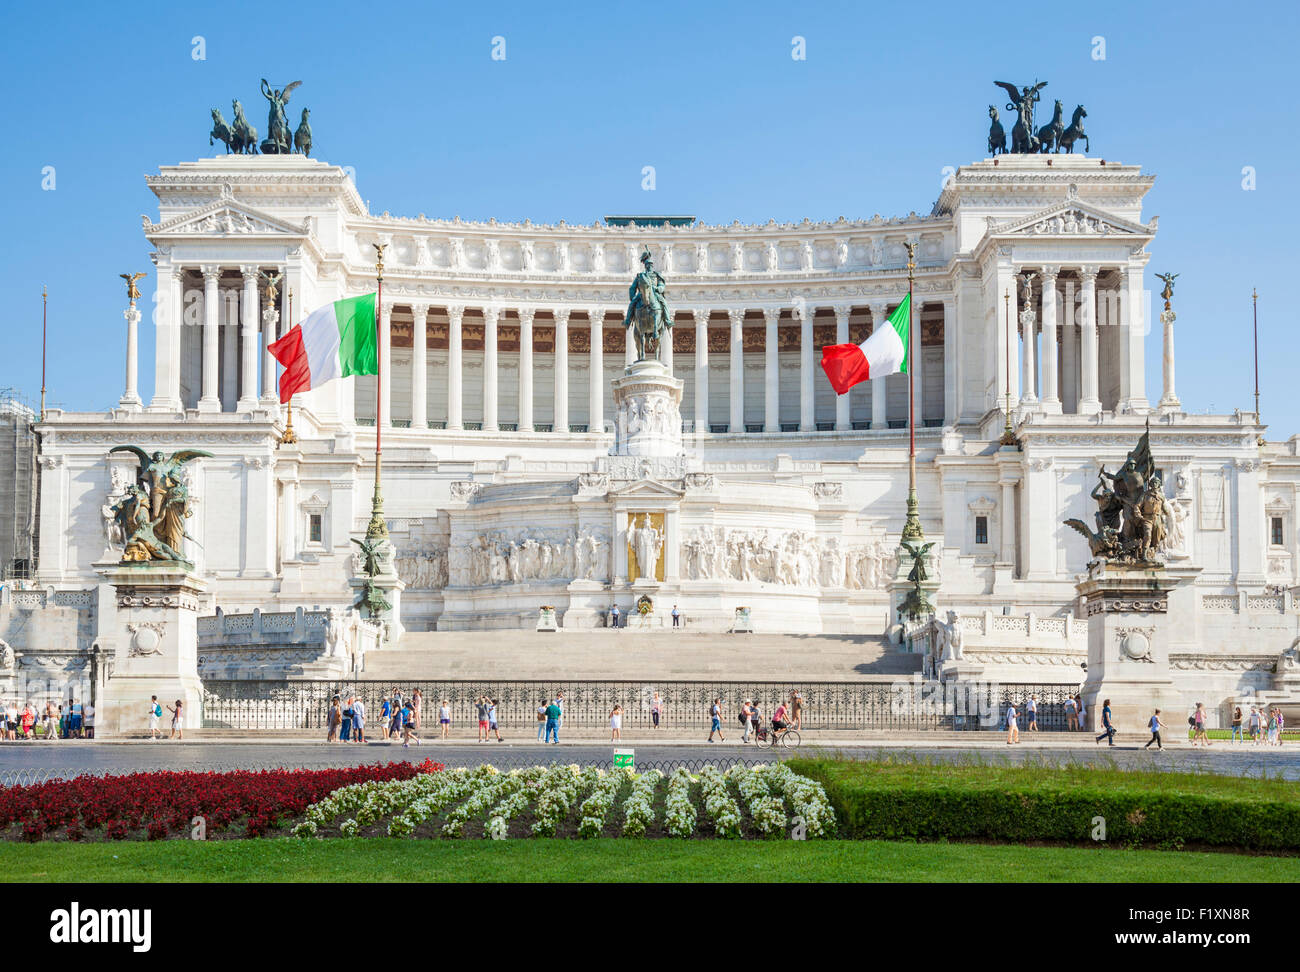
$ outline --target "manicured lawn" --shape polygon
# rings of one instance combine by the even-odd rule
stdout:
[[[564,840],[560,839],[435,841],[373,838],[317,840],[267,839],[211,842],[173,841],[148,842],[0,844],[0,874],[5,880],[23,882],[144,882],[167,881],[222,882],[337,882],[342,874],[350,881],[552,882],[761,882],[780,879],[788,881],[1093,882],[1180,881],[1300,882],[1300,862],[1292,858],[1125,849],[898,843],[875,841]]]

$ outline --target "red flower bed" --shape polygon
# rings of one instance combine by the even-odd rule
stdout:
[[[82,776],[69,780],[0,789],[0,837],[32,841],[61,836],[68,840],[106,839],[189,837],[193,819],[202,816],[207,836],[259,836],[304,813],[307,806],[341,787],[359,782],[399,780],[443,769],[442,765],[426,759],[422,764],[395,763],[333,769],[212,772],[144,772],[121,776]]]

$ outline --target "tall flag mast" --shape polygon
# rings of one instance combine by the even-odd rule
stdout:
[[[388,535],[383,509],[383,499],[381,490],[382,432],[383,418],[381,413],[382,403],[382,354],[377,354],[376,379],[376,409],[375,476],[371,518],[367,528],[366,537],[367,541],[386,540]],[[380,329],[382,320],[382,287],[383,255],[387,244],[374,243],[377,256],[377,285],[374,326],[376,335],[375,346],[377,352],[381,345]]]
[[[42,294],[43,307],[42,320],[42,373],[40,407],[40,420],[45,421],[46,406],[46,344],[47,322],[47,290],[43,285]],[[1255,396],[1258,400],[1258,391]]]
[[[280,440],[280,445],[297,443],[299,440],[293,428],[292,409],[292,393],[286,402],[286,425]],[[288,291],[288,320],[289,326],[286,330],[291,329],[293,325],[293,292],[291,287]]]
[[[905,246],[908,253],[908,290],[907,299],[908,309],[906,363],[908,382],[909,469],[909,483],[906,518],[901,537],[902,541],[917,541],[925,539],[920,520],[916,484],[915,418],[914,411],[914,375],[916,358],[914,352],[917,343],[913,318],[913,296],[916,242],[906,242]]]
[[[1252,288],[1253,333],[1254,345],[1254,395],[1256,422],[1257,427],[1262,425],[1260,413],[1258,338],[1257,295],[1256,289]],[[1257,441],[1259,445],[1264,445],[1264,436],[1260,434]]]
[[[1009,305],[1009,291],[1004,291],[1005,341],[1005,427],[999,442],[1000,446],[1016,445],[1017,441],[1012,424],[1010,382],[1011,373],[1010,368],[1011,320]]]

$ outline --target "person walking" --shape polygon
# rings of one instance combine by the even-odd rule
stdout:
[[[1037,713],[1038,705],[1036,695],[1031,693],[1026,708],[1027,709],[1028,721],[1027,731],[1034,732],[1038,732],[1037,721]]]
[[[421,730],[422,724],[422,716],[423,696],[421,691],[418,687],[412,690],[411,698],[413,717],[413,724],[414,728],[417,732]]]
[[[479,697],[475,703],[478,725],[478,734],[477,741],[488,741],[488,735],[489,727],[488,716],[489,704],[486,697]]]
[[[327,742],[331,743],[337,741],[341,719],[341,706],[339,696],[335,695],[331,699],[327,713]]]
[[[1280,710],[1274,708],[1269,719],[1268,738],[1268,745],[1273,746],[1280,746],[1281,740]]]
[[[1019,740],[1018,713],[1014,701],[1008,703],[1008,708],[1006,714],[1006,723],[1008,735],[1006,741],[1008,745],[1018,744]]]
[[[1085,704],[1080,694],[1076,694],[1075,698],[1078,715],[1079,724],[1078,728],[1081,730],[1087,730],[1087,713]]]
[[[761,722],[761,713],[759,704],[751,700],[750,705],[750,715],[749,732],[757,739],[757,735]]]
[[[351,738],[351,731],[352,727],[354,696],[348,695],[343,703],[341,727],[339,739],[343,742],[349,742]]]
[[[622,708],[620,704],[615,704],[610,714],[611,741],[617,741],[621,740],[621,730]]]
[[[1152,737],[1143,748],[1147,750],[1152,743],[1157,744],[1158,751],[1163,749],[1160,733],[1160,728],[1167,728],[1160,718],[1160,709],[1155,709],[1154,713],[1149,722],[1149,728],[1152,734]]]
[[[33,738],[36,719],[30,700],[25,703],[21,718],[21,732],[24,739],[29,740]]]
[[[1257,706],[1252,706],[1251,712],[1248,721],[1248,728],[1253,744],[1258,745],[1260,740],[1261,716]]]
[[[1113,738],[1117,730],[1111,723],[1111,716],[1110,699],[1105,699],[1103,703],[1102,715],[1103,731],[1096,737],[1095,742],[1099,743],[1103,738],[1107,739],[1109,746],[1114,747]]]
[[[417,746],[421,744],[421,740],[414,730],[414,714],[413,703],[408,699],[403,704],[401,712],[403,739],[403,747],[408,749],[413,739]]]
[[[1283,711],[1279,707],[1276,712],[1277,726],[1278,733],[1277,744],[1280,748],[1282,744],[1285,723]]]
[[[183,716],[183,700],[177,699],[174,706],[168,706],[168,710],[172,712],[172,730],[170,738],[179,741],[183,740],[184,717]]]
[[[1194,713],[1191,719],[1194,732],[1192,744],[1194,746],[1199,744],[1208,748],[1211,744],[1206,729],[1206,715],[1203,704],[1198,702]]]
[[[752,712],[752,700],[746,698],[743,702],[739,711],[739,718],[742,728],[742,744],[748,744],[750,736],[750,720]]]
[[[19,718],[19,711],[15,700],[11,700],[6,708],[5,734],[5,738],[11,741],[16,741]]]
[[[385,693],[381,698],[380,723],[380,729],[381,741],[385,741],[389,738],[389,734],[392,712],[392,705],[389,696]]]
[[[95,708],[93,700],[86,702],[84,709],[85,738],[94,740],[95,736]]]
[[[494,732],[498,743],[503,741],[499,728],[498,717],[498,710],[499,702],[495,699],[488,699],[488,726],[489,732]]]
[[[660,722],[663,710],[663,703],[658,692],[653,692],[653,698],[651,702],[650,710],[652,721],[652,728],[656,730],[660,728]]]
[[[43,712],[44,717],[43,722],[43,727],[44,735],[47,740],[58,741],[58,728],[56,718],[56,711],[52,700],[47,700]]]
[[[672,627],[675,628],[679,627],[680,623],[680,615],[677,604],[674,604],[671,614],[672,622]]]
[[[151,741],[159,739],[161,735],[160,722],[162,715],[162,708],[157,699],[157,695],[153,695],[149,704],[148,711],[148,726]]]
[[[537,742],[544,742],[543,737],[545,730],[547,718],[546,712],[550,703],[548,699],[543,699],[536,710],[537,732]]]
[[[1240,706],[1235,706],[1232,719],[1232,733],[1230,737],[1230,745],[1239,740],[1244,743],[1242,728],[1243,715]]]
[[[441,738],[445,739],[449,738],[451,723],[451,712],[449,700],[444,699],[440,701],[439,712],[439,719]]]
[[[558,744],[559,722],[562,712],[561,707],[553,700],[546,708],[546,718],[544,742]]]
[[[791,723],[793,728],[798,729],[802,729],[802,721],[803,699],[802,694],[797,688],[791,692],[790,703]]]
[[[1077,708],[1076,703],[1073,697],[1068,697],[1063,705],[1067,723],[1067,730],[1074,730],[1078,728]]]
[[[562,728],[564,715],[565,703],[564,693],[561,689],[557,693],[554,701],[559,710],[559,714],[557,718],[557,729]]]
[[[711,704],[710,711],[711,726],[708,738],[708,742],[713,743],[715,732],[720,740],[725,742],[721,726],[721,717],[720,698],[715,698]]]
[[[366,709],[364,701],[361,697],[355,697],[353,704],[353,714],[352,733],[353,741],[363,745],[366,741],[364,735]]]

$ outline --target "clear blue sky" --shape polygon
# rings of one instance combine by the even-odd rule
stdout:
[[[484,219],[589,222],[614,211],[691,213],[711,222],[852,218],[928,211],[939,191],[942,168],[983,157],[987,104],[1003,102],[992,80],[1049,80],[1046,98],[1086,104],[1094,155],[1140,165],[1158,177],[1144,211],[1162,218],[1150,271],[1178,271],[1178,390],[1188,412],[1251,407],[1250,291],[1259,287],[1263,412],[1275,439],[1300,431],[1300,397],[1289,394],[1296,362],[1291,180],[1300,151],[1293,79],[1300,16],[1295,3],[1044,3],[1027,15],[1025,5],[954,3],[311,3],[173,3],[8,5],[0,16],[6,135],[0,165],[7,219],[0,247],[0,279],[10,307],[9,346],[0,380],[35,399],[40,389],[40,286],[50,289],[49,399],[75,409],[107,408],[122,392],[122,271],[151,269],[138,215],[157,211],[142,178],[162,164],[208,156],[209,109],[239,97],[265,122],[257,79],[304,80],[289,108],[311,107],[317,158],[355,167],[359,190],[375,212]],[[141,393],[152,393],[152,335],[142,328]],[[1159,339],[1147,343],[1149,396],[1160,396]],[[657,190],[641,190],[643,165],[657,167]],[[807,60],[791,59],[793,36],[806,37]],[[493,36],[505,37],[506,60],[491,59]],[[55,167],[55,191],[41,190],[44,166]],[[206,41],[206,61],[190,56],[195,35]],[[1242,190],[1244,166],[1256,170],[1256,190]],[[1226,354],[1218,338],[1226,328],[1238,338]],[[1105,37],[1105,61],[1092,58],[1096,36]]]

